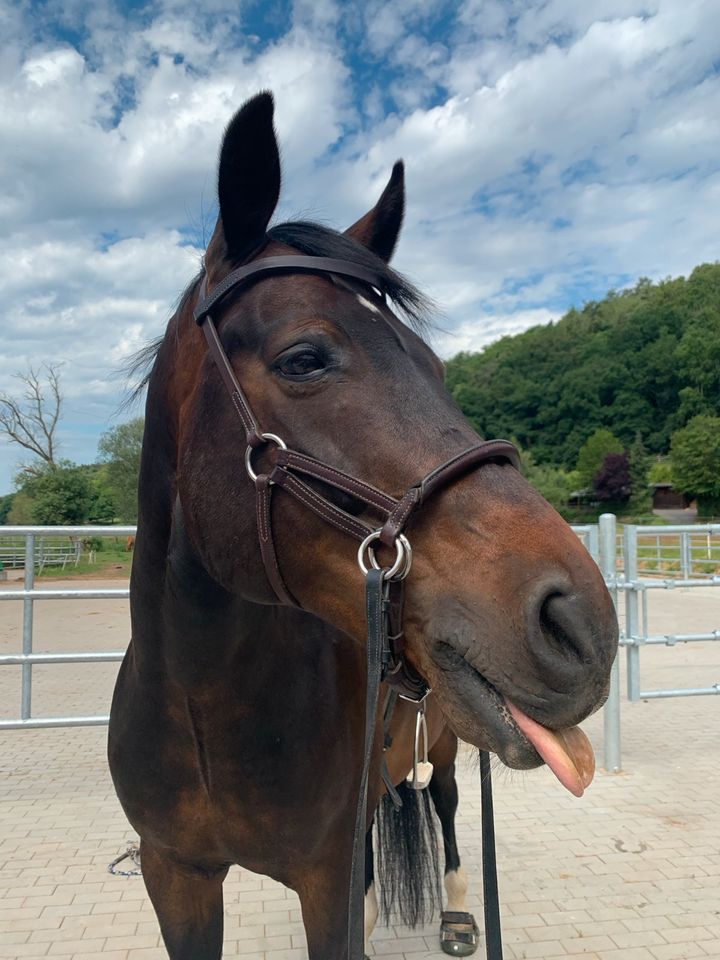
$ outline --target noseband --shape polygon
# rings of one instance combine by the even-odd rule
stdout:
[[[281,437],[261,430],[219,338],[211,312],[230,292],[248,280],[287,272],[325,275],[335,282],[346,279],[367,285],[385,299],[382,276],[361,265],[339,259],[292,255],[266,258],[237,268],[207,294],[207,274],[203,279],[193,316],[204,332],[211,353],[246,433],[245,468],[256,489],[256,511],[260,552],[269,583],[281,604],[299,606],[282,577],[274,545],[271,515],[272,487],[280,487],[325,521],[359,541],[358,563],[366,579],[366,610],[368,626],[368,664],[364,761],[356,819],[351,877],[349,932],[348,939],[350,960],[362,956],[362,915],[364,838],[368,774],[373,744],[380,680],[397,687],[402,697],[421,704],[430,690],[425,681],[403,658],[404,639],[402,629],[403,582],[412,565],[412,549],[404,531],[412,515],[429,497],[473,469],[488,463],[507,463],[520,470],[518,449],[507,440],[486,440],[452,456],[411,487],[398,499],[324,462],[289,448]],[[311,478],[357,500],[380,519],[374,527],[346,511],[307,484],[301,477]],[[375,553],[376,544],[396,550],[393,564],[382,568]],[[271,467],[262,473],[255,465],[254,454],[265,451]]]

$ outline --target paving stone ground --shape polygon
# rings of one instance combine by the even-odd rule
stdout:
[[[496,819],[506,960],[679,960],[720,956],[720,697],[702,697],[623,704],[623,774],[600,773],[581,801],[565,793],[546,768],[521,774],[496,767]],[[106,865],[135,838],[115,798],[104,759],[105,728],[4,731],[0,735],[0,959],[47,957],[59,960],[165,960],[157,925],[140,878],[109,876]],[[301,960],[307,955],[296,897],[271,880],[234,868],[226,881],[225,957],[246,960]],[[127,636],[127,614],[123,602],[37,603],[38,649],[119,649]],[[115,665],[38,668],[34,712],[106,712]],[[720,680],[720,643],[643,650],[643,687],[707,685]],[[720,589],[675,590],[652,598],[653,629],[699,631],[720,627]],[[461,806],[457,825],[463,858],[471,877],[470,908],[481,917],[479,784],[475,754],[466,749],[459,764]],[[414,931],[394,925],[376,930],[371,953],[386,960],[441,958],[435,925]],[[0,650],[19,649],[20,604],[0,603]],[[9,717],[18,711],[19,672],[6,666],[0,670],[0,711]],[[584,725],[602,758],[602,716],[592,718]]]

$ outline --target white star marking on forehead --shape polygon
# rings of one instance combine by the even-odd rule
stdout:
[[[360,294],[356,294],[358,302],[370,311],[378,316],[382,316],[380,311],[375,305]]]

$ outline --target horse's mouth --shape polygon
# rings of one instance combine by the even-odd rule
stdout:
[[[595,767],[593,750],[585,734],[576,726],[554,730],[537,722],[510,700],[460,654],[451,648],[443,651],[443,664],[435,685],[439,700],[448,721],[461,738],[494,752],[508,766],[515,769],[531,769],[546,763],[561,783],[574,795],[580,797],[593,778]]]

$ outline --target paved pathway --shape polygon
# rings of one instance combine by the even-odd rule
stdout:
[[[568,960],[677,960],[720,956],[720,698],[706,697],[623,705],[623,775],[599,774],[583,800],[565,794],[546,768],[525,775],[499,769],[494,781],[506,960]],[[45,957],[64,960],[167,960],[141,878],[109,876],[105,867],[134,837],[114,797],[104,758],[105,731],[102,727],[0,733],[0,959]],[[296,897],[270,880],[234,868],[226,882],[226,956],[251,960],[299,960],[307,956]],[[73,613],[70,603],[38,605],[42,639],[37,649],[117,648],[126,626],[123,604],[97,602]],[[72,664],[38,683],[36,712],[105,710],[112,669]],[[643,651],[643,685],[692,685],[720,682],[720,643]],[[480,807],[476,757],[467,749],[460,763],[461,806],[458,835],[473,884],[469,903],[480,918]],[[720,626],[720,591],[674,591],[656,598],[652,612],[658,628],[698,630]],[[435,926],[414,932],[395,926],[376,930],[373,953],[388,960],[440,958]],[[18,607],[0,603],[0,648],[17,650]],[[0,681],[0,705],[5,716],[17,711],[18,670],[6,667]],[[584,725],[601,754],[602,722],[598,715]]]

